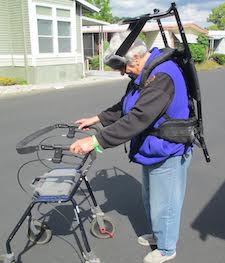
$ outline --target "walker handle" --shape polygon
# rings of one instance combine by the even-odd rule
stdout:
[[[60,128],[64,128],[62,129],[68,128],[69,130],[68,134],[67,135],[68,138],[72,138],[75,136],[75,132],[78,131],[82,133],[86,133],[89,137],[90,135],[91,134],[87,132],[89,131],[83,131],[79,129],[77,124],[67,124],[62,123],[58,124],[55,124],[41,129],[31,134],[26,137],[16,145],[16,151],[20,154],[27,154],[35,152],[41,150],[47,150],[47,146],[45,149],[38,144],[39,145],[28,145],[28,144],[36,139],[41,136],[55,129]],[[94,125],[92,126],[88,127],[98,132],[100,129],[98,126]],[[61,150],[69,150],[69,146],[64,146],[64,149]],[[56,148],[52,149],[53,150]]]

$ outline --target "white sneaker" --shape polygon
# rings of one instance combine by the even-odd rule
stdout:
[[[169,256],[163,255],[162,255],[160,251],[157,249],[153,251],[147,254],[148,255],[144,258],[143,263],[161,263],[174,259],[176,256],[176,252],[173,252],[175,253]]]
[[[144,234],[146,235],[139,236],[137,240],[138,244],[139,244],[143,246],[145,246],[156,245],[157,243],[156,239],[153,234]]]

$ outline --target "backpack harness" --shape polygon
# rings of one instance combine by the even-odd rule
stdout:
[[[104,63],[115,69],[120,69],[126,66],[126,62],[125,55],[137,37],[148,20],[153,19],[157,20],[164,43],[166,47],[160,51],[162,51],[161,55],[156,58],[143,68],[140,84],[140,89],[142,89],[151,73],[156,67],[166,61],[171,60],[177,64],[181,70],[186,84],[189,104],[189,119],[172,119],[164,112],[158,119],[163,116],[166,120],[157,128],[153,128],[154,124],[153,124],[139,135],[137,140],[134,146],[131,150],[131,161],[143,142],[143,138],[150,135],[175,143],[181,143],[185,145],[184,153],[186,153],[187,149],[194,143],[201,147],[205,156],[206,162],[210,162],[210,158],[208,152],[205,142],[203,132],[201,97],[199,82],[196,69],[193,61],[184,30],[180,20],[178,12],[176,8],[176,4],[172,3],[168,11],[160,13],[158,9],[154,9],[154,14],[148,14],[135,18],[122,21],[130,24],[129,28],[131,31],[127,37],[115,53],[110,54],[104,59]],[[183,44],[182,48],[173,49],[169,47],[160,19],[169,16],[175,16]]]

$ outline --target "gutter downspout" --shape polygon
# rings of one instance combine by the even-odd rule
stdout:
[[[12,34],[11,18],[11,14],[9,8],[9,1],[7,1],[8,18],[8,36],[10,43],[10,49],[11,61],[11,65],[12,67],[16,66],[14,64],[13,49]]]
[[[81,29],[80,27],[81,32],[80,36],[81,40],[81,50],[82,56],[83,66],[83,70],[82,74],[83,76],[81,77],[85,78],[86,77],[85,66],[84,50],[83,36],[82,25],[82,21],[83,9],[81,5],[79,5],[80,11],[80,25]],[[76,7],[76,2],[75,5]],[[76,16],[76,13],[75,14]]]
[[[99,44],[99,69],[100,71],[104,71],[104,66],[103,59],[104,53],[104,49],[103,44],[104,46],[103,35],[103,25],[99,25],[99,42],[98,40]]]
[[[28,77],[28,70],[27,55],[27,49],[26,36],[24,26],[24,0],[20,0],[22,1],[19,3],[21,3],[20,8],[21,6],[21,10],[22,22],[21,20],[22,28],[23,40],[24,44],[23,42],[24,55],[24,59],[25,71],[25,75],[27,82],[29,82]]]
[[[104,71],[104,64],[103,60],[104,54],[104,42],[103,29],[103,25],[101,25],[101,70]]]

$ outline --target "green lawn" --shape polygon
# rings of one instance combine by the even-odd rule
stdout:
[[[205,71],[213,69],[222,68],[224,68],[225,66],[225,65],[220,65],[217,63],[213,61],[209,60],[206,61],[200,64],[196,64],[196,67],[197,71]]]

